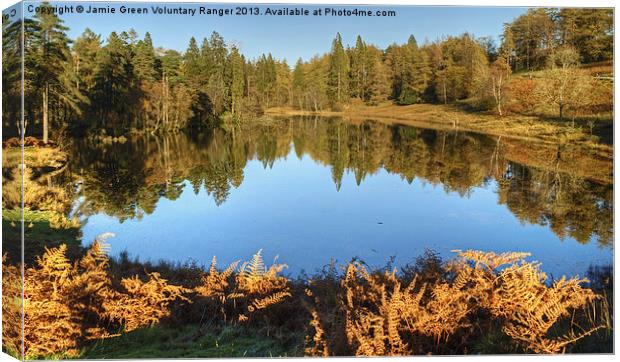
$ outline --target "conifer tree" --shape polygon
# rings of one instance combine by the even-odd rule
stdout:
[[[79,90],[83,90],[87,95],[91,91],[95,83],[95,73],[97,66],[96,60],[97,54],[100,50],[101,46],[101,41],[100,36],[88,28],[75,41],[73,48],[73,59],[74,67],[77,78],[76,88]]]
[[[367,100],[368,92],[368,83],[370,70],[369,67],[371,65],[367,47],[359,34],[356,40],[356,45],[352,52],[351,61],[351,92],[352,96],[363,100]]]
[[[201,54],[198,48],[196,40],[193,36],[189,42],[188,48],[184,54],[183,58],[184,64],[184,72],[183,76],[186,82],[190,88],[194,91],[198,91],[201,87],[200,71],[201,65]]]
[[[15,130],[15,134],[20,135],[23,130],[21,122],[21,107],[22,87],[21,78],[22,56],[22,25],[20,21],[15,21],[11,22],[10,18],[3,16],[2,22],[2,115],[4,136]],[[23,87],[24,96],[29,98],[29,87]],[[11,128],[15,125],[15,129]]]
[[[48,144],[50,121],[50,104],[57,104],[61,102],[73,107],[78,106],[69,99],[62,96],[67,90],[62,87],[68,85],[61,82],[60,77],[64,70],[65,63],[69,61],[71,57],[69,46],[70,41],[66,35],[67,27],[63,25],[63,21],[52,11],[50,3],[44,2],[40,7],[50,7],[49,11],[42,11],[35,14],[34,30],[30,33],[33,39],[26,51],[34,61],[30,64],[36,74],[31,80],[38,84],[39,92],[42,100],[41,105],[41,111],[43,131],[43,142]],[[50,103],[51,97],[54,101]]]
[[[420,72],[423,66],[421,63],[423,61],[415,38],[412,34],[408,39],[407,43],[403,48],[403,64],[401,84],[401,90],[397,100],[399,104],[411,104],[419,102],[421,100],[421,96],[426,86],[425,75]]]
[[[156,60],[155,53],[150,33],[146,32],[144,39],[137,42],[135,49],[135,54],[133,57],[133,65],[135,72],[139,79],[151,82],[155,80],[156,76]]]
[[[104,122],[100,126],[114,132],[122,132],[125,127],[129,126],[136,110],[135,101],[138,94],[135,88],[135,78],[132,63],[132,55],[128,44],[119,37],[116,32],[112,32],[108,38],[106,44],[98,54],[97,59],[98,67],[96,77],[95,102],[98,108],[99,121]]]
[[[305,87],[304,65],[302,60],[303,59],[299,58],[296,63],[293,71],[292,80],[293,97],[295,101],[295,105],[299,107],[299,109],[304,109]]]
[[[332,103],[341,104],[345,102],[348,98],[349,88],[349,60],[342,43],[342,39],[340,33],[338,33],[332,43],[332,47],[329,60],[328,81],[328,94]]]
[[[269,107],[273,98],[276,87],[277,74],[276,73],[276,64],[271,54],[265,55],[263,54],[256,63],[256,84],[258,93],[262,103],[265,107]]]
[[[244,66],[245,60],[239,53],[238,49],[233,46],[230,52],[229,59],[231,74],[231,80],[230,84],[231,94],[231,111],[233,115],[238,115],[241,101],[244,94],[244,86],[245,82],[244,75]]]
[[[229,93],[226,88],[226,81],[225,77],[227,54],[228,53],[225,42],[219,33],[213,32],[209,40],[209,53],[206,57],[206,59],[210,59],[210,63],[212,67],[208,81],[206,91],[212,104],[214,113],[218,115],[227,110],[227,107],[230,103]]]

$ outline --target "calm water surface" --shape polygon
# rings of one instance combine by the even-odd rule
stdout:
[[[505,140],[463,132],[428,130],[373,122],[349,123],[336,119],[290,119],[232,132],[210,131],[203,134],[132,139],[126,143],[95,147],[86,143],[77,145],[71,169],[79,181],[79,197],[74,212],[86,221],[81,231],[86,245],[102,232],[113,232],[117,236],[109,240],[114,255],[124,251],[143,260],[193,261],[207,265],[215,254],[221,265],[249,257],[261,248],[268,263],[275,258],[289,265],[288,273],[315,272],[333,259],[342,264],[357,256],[370,265],[382,267],[394,256],[394,266],[403,266],[430,248],[449,258],[455,249],[476,249],[494,251],[526,251],[543,264],[543,269],[555,277],[565,274],[584,274],[589,266],[612,264],[612,186],[542,166],[534,160],[530,166],[513,161],[534,148],[516,146]],[[556,157],[557,151],[551,150],[548,157]]]

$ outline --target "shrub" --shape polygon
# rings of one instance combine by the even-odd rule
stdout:
[[[507,110],[512,113],[523,113],[527,114],[533,112],[539,101],[536,92],[536,82],[534,79],[518,78],[513,78],[511,82],[507,86]]]
[[[81,259],[72,263],[67,257],[67,245],[63,244],[56,248],[48,248],[43,255],[37,258],[35,266],[25,267],[24,292],[24,356],[28,359],[59,354],[71,357],[77,356],[80,344],[87,340],[108,337],[114,335],[109,329],[115,322],[125,330],[131,330],[142,326],[156,323],[169,314],[168,306],[172,300],[183,299],[184,288],[171,285],[154,272],[146,283],[136,278],[125,278],[120,281],[122,288],[115,288],[109,274],[108,248],[103,240],[111,234],[107,234],[93,244]],[[19,335],[14,329],[15,316],[13,303],[3,304],[8,316],[6,333],[2,332],[7,346],[21,350]],[[6,286],[14,286],[18,268],[7,264],[3,258],[3,269],[7,279],[2,279]],[[14,288],[9,288],[2,298],[10,299]]]
[[[280,264],[275,264],[267,268],[264,263],[260,249],[250,261],[243,263],[235,273],[239,262],[234,262],[221,272],[217,270],[217,261],[214,256],[208,275],[203,276],[203,284],[194,289],[197,294],[208,299],[217,311],[223,314],[225,321],[229,315],[234,315],[236,320],[240,322],[246,322],[256,315],[264,311],[269,307],[280,303],[291,296],[291,292],[288,279],[278,274],[282,272],[286,265]]]
[[[569,345],[605,326],[591,319],[575,317],[600,297],[591,290],[581,286],[587,280],[575,278],[563,278],[550,284],[546,284],[546,275],[540,271],[538,264],[525,262],[526,253],[486,253],[478,251],[460,252],[457,258],[445,266],[449,281],[439,278],[433,283],[420,283],[417,275],[405,286],[395,272],[381,271],[370,273],[359,263],[349,263],[337,294],[338,305],[334,308],[325,308],[325,293],[311,286],[307,293],[313,299],[309,306],[311,315],[310,328],[314,336],[308,339],[306,352],[311,355],[354,355],[361,356],[404,355],[434,353],[462,353],[479,338],[479,333],[493,335],[497,327],[512,340],[513,347],[538,353],[561,353]],[[569,319],[570,327],[563,329],[558,326]],[[346,335],[346,341],[339,338],[341,334]]]

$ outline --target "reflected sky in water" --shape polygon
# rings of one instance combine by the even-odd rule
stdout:
[[[317,161],[304,152],[299,157],[292,141],[287,156],[276,158],[270,166],[252,156],[243,167],[243,179],[238,187],[232,187],[224,202],[218,203],[203,187],[195,194],[189,181],[180,180],[183,191],[174,201],[163,197],[157,201],[155,209],[139,218],[127,218],[121,222],[117,217],[94,211],[82,230],[86,245],[102,232],[112,232],[118,235],[110,240],[113,255],[125,250],[143,260],[193,261],[207,265],[215,254],[221,266],[240,259],[248,259],[261,248],[268,263],[279,255],[278,262],[289,264],[288,273],[297,274],[303,270],[311,274],[334,259],[341,264],[358,257],[372,266],[383,267],[391,256],[395,256],[395,267],[413,260],[427,249],[434,249],[448,259],[454,249],[475,249],[495,251],[527,251],[534,255],[529,259],[541,261],[545,271],[555,277],[565,274],[584,274],[589,265],[612,264],[612,248],[596,242],[580,243],[570,237],[561,238],[542,222],[533,224],[519,219],[499,198],[499,182],[490,177],[471,187],[467,193],[446,190],[441,183],[430,183],[422,177],[416,177],[410,184],[402,175],[379,168],[367,174],[359,185],[352,170],[344,171],[339,189],[335,183],[331,164]]]

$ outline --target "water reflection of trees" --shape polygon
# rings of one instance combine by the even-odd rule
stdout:
[[[612,242],[613,234],[613,187],[598,184],[567,174],[557,173],[531,168],[516,163],[510,165],[509,177],[504,178],[499,181],[499,202],[506,205],[521,221],[537,224],[548,225],[553,232],[561,238],[569,236],[583,243],[587,243],[592,237],[596,237],[599,243],[605,245]]]
[[[551,168],[529,167],[511,160],[511,141],[462,132],[425,130],[399,125],[390,125],[371,121],[350,123],[334,119],[294,119],[270,122],[228,132],[217,130],[197,135],[171,134],[159,137],[142,137],[111,145],[75,144],[71,166],[73,174],[81,180],[79,213],[85,216],[102,212],[120,219],[139,218],[154,211],[160,197],[174,201],[184,190],[184,182],[188,182],[195,194],[204,189],[218,205],[225,202],[232,189],[241,185],[248,160],[258,160],[267,168],[294,151],[298,158],[306,155],[316,162],[331,168],[334,185],[340,189],[344,173],[351,172],[359,185],[366,178],[382,169],[398,175],[411,184],[416,177],[425,183],[441,186],[447,192],[455,192],[465,197],[475,188],[497,180],[498,203],[504,204],[523,222],[547,225],[561,238],[570,236],[584,243],[595,237],[601,244],[610,244],[612,239],[612,186],[598,183]],[[538,149],[525,147],[518,152],[545,154]],[[557,151],[548,153],[556,157]]]

